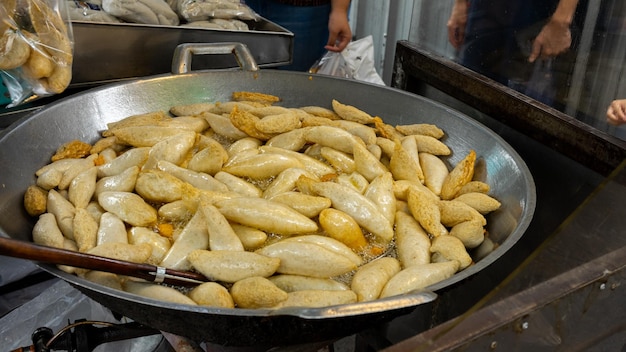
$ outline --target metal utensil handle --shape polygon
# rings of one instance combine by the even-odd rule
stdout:
[[[225,42],[223,43],[186,43],[178,45],[175,49],[173,57],[172,70],[172,74],[181,74],[189,72],[191,67],[192,55],[206,55],[229,54],[233,54],[239,65],[243,70],[250,71],[258,71],[259,68],[249,49],[245,44],[234,42]]]
[[[150,264],[136,263],[104,257],[58,248],[44,246],[33,243],[6,238],[0,236],[0,255],[8,256],[42,262],[51,264],[66,265],[85,269],[96,270],[140,278],[150,281],[159,282],[183,286],[196,285],[208,281],[205,277],[200,274],[169,269],[160,270],[161,268]]]

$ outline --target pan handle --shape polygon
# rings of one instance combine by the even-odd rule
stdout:
[[[206,55],[229,54],[233,54],[239,65],[243,70],[250,71],[258,71],[259,67],[247,46],[243,43],[231,42],[225,42],[223,43],[186,43],[178,45],[175,49],[173,57],[172,70],[172,74],[181,74],[189,72],[193,55]]]
[[[44,246],[33,243],[7,238],[0,236],[0,255],[60,265],[67,265],[86,269],[102,271],[144,279],[151,282],[161,282],[174,285],[185,286],[194,286],[209,281],[206,277],[198,273],[169,269],[147,264],[131,262],[63,249]]]

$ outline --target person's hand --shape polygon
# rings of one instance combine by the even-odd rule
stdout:
[[[626,99],[621,99],[619,100],[614,100],[609,106],[607,110],[607,123],[614,125],[620,125],[626,123]]]
[[[348,19],[347,12],[340,10],[333,10],[329,17],[328,30],[329,28],[329,36],[327,44],[324,48],[329,51],[338,52],[343,51],[350,42],[352,38],[352,34]]]
[[[556,56],[568,50],[571,44],[571,32],[568,24],[561,23],[551,20],[544,26],[533,42],[531,53],[528,60],[532,64],[537,58],[546,59]]]
[[[454,48],[457,49],[463,44],[465,34],[465,30],[467,22],[468,6],[468,2],[465,0],[457,0],[454,4],[451,13],[450,17],[447,23],[448,35],[449,41]]]

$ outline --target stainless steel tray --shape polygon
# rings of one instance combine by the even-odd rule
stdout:
[[[93,86],[121,80],[167,73],[171,72],[172,57],[176,46],[183,43],[239,42],[247,45],[259,67],[272,67],[289,64],[292,58],[294,34],[284,28],[263,18],[258,21],[245,21],[252,30],[242,31],[155,25],[149,25],[125,23],[100,23],[73,21],[72,26],[75,45],[74,52],[73,75],[70,87]],[[194,71],[208,69],[218,69],[238,66],[232,55],[216,56],[195,57],[192,63]]]

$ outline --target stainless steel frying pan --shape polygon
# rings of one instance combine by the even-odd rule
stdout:
[[[27,215],[22,204],[24,190],[35,181],[35,170],[47,163],[58,146],[72,139],[94,142],[108,123],[136,114],[168,109],[175,105],[229,100],[233,91],[255,91],[276,95],[282,98],[281,105],[292,107],[310,105],[330,107],[332,99],[355,106],[380,117],[389,124],[434,123],[446,132],[445,142],[453,152],[447,159],[453,166],[473,148],[477,154],[477,176],[491,186],[491,194],[502,202],[501,209],[487,216],[490,239],[497,245],[492,252],[476,260],[476,264],[429,288],[435,292],[454,284],[460,284],[506,254],[524,233],[532,218],[536,200],[534,181],[524,161],[505,141],[492,131],[468,117],[439,103],[395,89],[340,78],[277,70],[254,70],[254,64],[251,70],[232,70],[197,72],[156,76],[92,89],[55,102],[13,124],[0,134],[0,235],[29,241],[35,220]],[[41,264],[42,268],[70,283],[89,296],[114,311],[156,328],[196,340],[231,346],[273,346],[322,341],[349,335],[413,311],[421,303],[434,298],[426,293],[409,294],[378,301],[317,309],[293,308],[278,310],[221,309],[190,306],[156,301],[105,287],[65,273],[50,265]],[[175,71],[185,71],[189,63],[183,59],[174,63]]]

